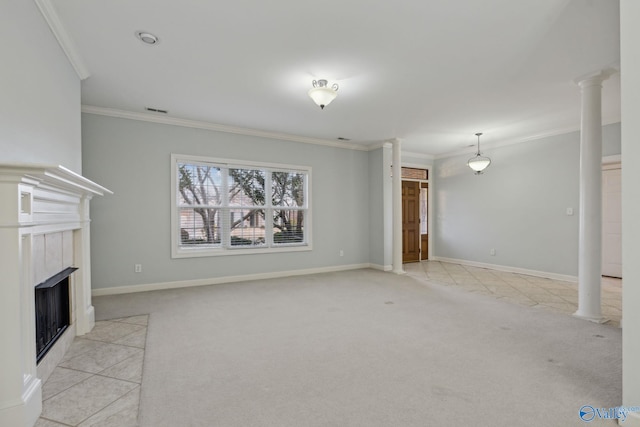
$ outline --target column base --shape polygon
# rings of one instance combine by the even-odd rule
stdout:
[[[583,314],[578,311],[573,314],[573,316],[583,320],[586,320],[594,323],[603,324],[611,320],[602,316],[595,316],[587,315]]]
[[[392,273],[399,275],[402,275],[407,274],[405,273],[407,272],[402,269],[396,270],[398,269],[394,269],[393,268]]]

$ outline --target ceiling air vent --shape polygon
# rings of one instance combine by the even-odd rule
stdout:
[[[349,141],[352,139],[343,137],[338,137],[337,140],[344,141]]]
[[[149,107],[145,107],[145,110],[152,112],[166,114],[168,113],[168,110],[166,110],[155,108]]]

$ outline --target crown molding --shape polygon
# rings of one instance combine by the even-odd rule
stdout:
[[[421,159],[428,160],[433,160],[434,156],[430,154],[405,151],[401,149],[401,155],[404,156]],[[369,145],[368,148],[369,151],[373,151],[382,148],[392,148],[393,144],[392,143],[393,139],[391,140],[387,140],[378,142],[372,145]]]
[[[163,124],[192,128],[216,131],[247,136],[252,136],[285,141],[298,142],[361,151],[370,151],[369,147],[353,143],[341,142],[330,140],[285,134],[230,126],[201,121],[164,116],[160,116],[149,113],[136,112],[86,105],[82,105],[81,111],[84,113],[98,115]]]
[[[525,137],[511,139],[507,139],[487,144],[483,142],[483,150],[498,148],[523,143],[538,140],[544,138],[581,131],[579,125],[563,128],[559,128],[535,134]],[[440,159],[458,156],[475,152],[476,148],[467,147],[467,148],[441,154],[434,156],[434,159]],[[610,117],[603,120],[602,126],[604,126],[621,122],[620,117]]]
[[[490,149],[498,148],[527,142],[549,137],[575,132],[580,130],[580,127],[571,126],[573,127],[559,128],[545,132],[543,132],[525,137],[503,140],[490,143],[483,142],[483,151]],[[447,158],[470,153],[476,152],[475,144],[474,147],[466,147],[466,148],[434,156],[437,159]]]
[[[380,141],[368,146],[368,151],[373,151],[382,148],[392,148],[392,143],[388,141]]]
[[[137,112],[86,105],[82,105],[82,113],[98,115],[163,124],[222,132],[249,136],[253,136],[279,140],[320,145],[359,151],[373,151],[383,147],[389,148],[393,145],[389,140],[367,145],[300,136],[217,124],[209,122],[163,116],[150,113]],[[483,149],[492,149],[579,131],[580,127],[574,127],[559,128],[521,138],[503,140],[488,144],[483,143]],[[436,155],[403,151],[403,156],[427,160],[434,160],[468,154],[476,151],[469,148],[458,150]],[[620,122],[620,117],[603,118],[603,126]]]
[[[67,57],[79,78],[83,80],[87,78],[91,75],[84,61],[79,53],[76,45],[72,38],[67,31],[51,1],[52,0],[34,0],[40,11]]]

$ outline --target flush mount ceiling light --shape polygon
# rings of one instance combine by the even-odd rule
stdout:
[[[485,169],[490,165],[491,159],[487,157],[481,155],[480,148],[480,137],[483,133],[478,133],[474,134],[478,137],[477,150],[476,155],[472,158],[468,160],[467,165],[473,170],[476,175],[482,174]]]
[[[159,38],[156,36],[148,32],[144,31],[139,31],[135,33],[137,38],[141,40],[144,43],[150,45],[154,45],[158,43],[159,43]]]
[[[338,85],[334,83],[330,88],[327,81],[323,79],[321,80],[313,80],[312,82],[313,88],[309,90],[308,94],[317,105],[322,109],[336,98],[337,95]]]

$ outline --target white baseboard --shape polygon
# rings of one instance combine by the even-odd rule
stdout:
[[[619,425],[627,427],[640,427],[640,413],[629,413],[627,416],[626,420],[624,422],[620,421],[618,423]]]
[[[576,283],[578,282],[578,276],[564,275],[555,273],[532,270],[515,267],[492,264],[478,262],[460,259],[456,259],[443,257],[430,257],[430,260],[434,261],[438,261],[464,265],[475,267],[484,268],[507,272],[527,275]]]
[[[20,399],[16,401],[4,401],[0,402],[0,426],[33,426],[37,421],[42,411],[42,397],[41,382],[38,378],[31,376],[27,386]]]
[[[189,280],[135,285],[92,289],[92,297],[102,296],[159,290],[182,288],[186,287],[201,286],[247,281],[269,279],[323,273],[360,269],[373,268],[371,264],[366,263],[356,264],[306,269],[253,274]]]
[[[76,335],[80,336],[90,332],[95,325],[95,308],[91,305],[83,312],[79,310],[77,312],[77,316],[75,324],[76,326]]]
[[[392,270],[392,265],[387,265],[373,264],[369,264],[369,266],[370,268],[378,270],[387,272]]]

